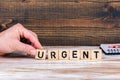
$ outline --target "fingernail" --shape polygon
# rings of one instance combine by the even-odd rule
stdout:
[[[35,55],[36,51],[37,50],[30,50],[30,53],[31,55]]]

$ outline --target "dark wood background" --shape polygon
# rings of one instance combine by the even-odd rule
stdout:
[[[58,45],[88,45],[99,45],[103,43],[119,43],[120,41],[120,0],[1,0],[0,3],[0,23],[1,27],[5,28],[6,26],[9,27],[18,22],[22,24],[27,28],[37,33],[39,37],[39,39],[42,45],[53,45],[51,46]]]

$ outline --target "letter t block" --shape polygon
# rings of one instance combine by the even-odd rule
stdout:
[[[98,49],[100,50],[91,50],[91,60],[101,60],[102,58],[102,50]]]

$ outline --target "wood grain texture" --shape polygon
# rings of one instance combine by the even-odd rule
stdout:
[[[103,3],[108,2],[119,2],[119,0],[98,0],[100,1],[96,0],[5,0],[1,2],[99,2]]]
[[[76,3],[72,2],[63,2],[59,3],[51,2],[29,2],[25,3],[17,2],[0,2],[1,8],[1,10],[0,17],[9,18],[7,17],[15,19],[21,18],[24,19],[32,19],[30,18],[35,19],[65,19],[78,18],[85,17],[83,16],[88,17],[90,16],[93,17],[98,15],[99,17],[100,15],[99,11],[104,9],[102,9],[104,5],[104,4],[95,3],[85,2]],[[89,12],[84,12],[87,11]],[[97,14],[98,12],[99,14]],[[11,7],[8,7],[9,6]]]
[[[37,33],[39,37],[39,39],[43,45],[100,45],[102,43],[119,43],[120,39],[119,33],[120,34],[119,22],[114,21],[110,22],[109,21],[107,22],[91,19],[71,19],[73,20],[65,19],[67,20],[63,19],[65,20],[29,20],[22,23],[29,29]],[[120,20],[118,19],[117,19],[118,21]],[[35,26],[37,27],[32,27]]]
[[[111,6],[117,10],[118,11],[114,14],[119,13],[120,9],[120,4],[119,0],[118,2],[107,2],[109,3],[105,2],[106,1],[100,3],[98,0],[98,2],[88,1],[73,2],[69,1],[65,2],[65,1],[60,2],[58,1],[59,2],[50,1],[46,2],[48,1],[36,1],[20,2],[13,1],[9,2],[10,1],[6,2],[0,1],[1,8],[0,9],[0,17],[17,19],[19,18],[20,20],[20,18],[25,19],[32,19],[30,18],[35,19],[72,19],[84,17],[97,17],[95,18],[101,17],[105,17],[109,15],[106,10],[107,9],[106,4],[109,6]],[[119,17],[120,14],[115,15],[118,17]]]
[[[63,60],[55,61],[48,61],[50,60],[45,61],[37,60],[30,58],[8,57],[10,58],[4,57],[0,57],[0,79],[3,80],[36,80],[40,79],[51,80],[67,80],[65,79],[74,80],[72,79],[79,80],[84,80],[88,79],[93,80],[120,80],[120,55],[116,55],[112,56],[103,55],[103,59],[100,61],[73,61],[67,60],[61,61]],[[81,46],[57,46],[51,47],[53,46],[48,46],[44,48],[48,50],[54,49],[52,50],[58,49],[62,50],[67,49],[73,50],[86,49],[97,49],[100,47],[89,46],[91,47]]]
[[[117,21],[119,22],[114,21],[110,22],[98,21],[91,19],[74,19],[70,20],[69,19],[65,20],[30,20],[23,22],[23,25],[27,28],[37,33],[40,41],[43,45],[100,45],[102,43],[118,43],[120,42],[120,38],[119,33],[120,35],[120,30],[119,25],[120,27],[119,20]]]
[[[99,45],[102,43],[119,43],[120,41],[120,35],[119,37],[120,31],[119,32],[120,26],[120,1],[118,0],[56,0],[58,1],[54,0],[3,0],[5,1],[0,1],[0,19],[11,19],[12,21],[13,22],[7,26],[9,27],[17,22],[21,23],[27,28],[37,33],[40,41],[43,45]]]

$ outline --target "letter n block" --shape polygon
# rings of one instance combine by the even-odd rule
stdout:
[[[59,60],[69,60],[69,50],[59,50]]]
[[[36,50],[36,52],[35,59],[44,60],[46,59],[46,50]]]
[[[80,50],[81,60],[90,60],[91,56],[90,53],[92,52],[89,50]]]
[[[94,60],[101,60],[102,58],[102,50],[98,49],[100,50],[91,50],[91,59]]]
[[[59,55],[58,50],[48,50],[48,60],[58,60]]]

